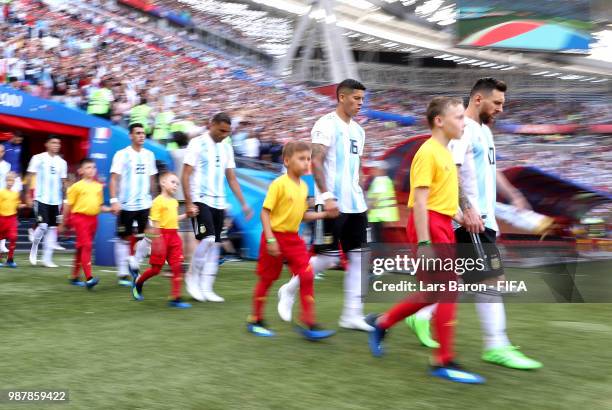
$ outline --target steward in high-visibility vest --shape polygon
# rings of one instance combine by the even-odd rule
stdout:
[[[145,134],[150,137],[152,130],[149,117],[150,117],[152,109],[147,103],[147,99],[141,96],[141,103],[131,108],[129,125],[136,124],[136,123],[144,125]]]
[[[155,123],[152,138],[157,141],[164,143],[170,138],[170,127],[175,115],[173,111],[169,110],[158,113],[155,118]]]
[[[180,132],[187,134],[195,127],[195,123],[191,121],[187,120],[180,120],[182,121],[177,121],[173,122],[170,126],[170,133],[172,134]]]
[[[101,80],[100,87],[92,92],[89,98],[89,101],[87,109],[87,113],[98,116],[103,118],[110,119],[111,117],[111,105],[114,100],[113,92],[108,88],[105,80]]]
[[[368,220],[371,225],[375,242],[382,242],[382,230],[385,224],[399,221],[399,213],[397,205],[396,193],[391,178],[384,174],[384,163],[381,168],[377,168],[374,172],[375,176],[368,190],[367,196],[369,207],[368,216]]]

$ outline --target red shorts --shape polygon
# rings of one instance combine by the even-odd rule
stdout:
[[[455,237],[451,217],[434,211],[428,210],[428,220],[430,237],[436,257],[444,260],[448,258],[455,259]],[[445,283],[458,280],[454,271],[443,271],[439,272],[418,270],[417,273],[417,279],[427,283]],[[414,223],[414,214],[411,210],[408,216],[407,233],[408,241],[411,245],[418,243],[416,231]],[[444,301],[450,301],[454,300],[454,294],[449,293],[450,296]],[[443,245],[448,243],[448,247]]]
[[[266,239],[262,232],[257,272],[258,275],[272,280],[277,280],[282,271],[284,261],[286,260],[290,270],[293,275],[301,275],[309,268],[310,255],[304,242],[301,238],[298,233],[286,233],[274,232],[281,254],[280,256],[274,257],[268,254]]]
[[[17,215],[13,215],[9,216],[0,216],[0,239],[13,238],[17,236]]]
[[[76,247],[92,246],[97,228],[97,215],[89,215],[78,213],[72,213],[70,216],[70,224],[74,229],[76,236]]]
[[[455,243],[455,236],[452,224],[452,219],[449,215],[444,215],[434,211],[428,210],[428,216],[430,239],[433,244],[451,244]],[[410,210],[408,217],[408,221],[406,231],[407,233],[408,243],[417,244],[418,240],[414,223],[414,213]]]
[[[160,236],[153,239],[151,247],[150,265],[162,265],[167,261],[170,266],[178,263],[182,263],[184,258],[182,242],[177,229],[160,229]]]

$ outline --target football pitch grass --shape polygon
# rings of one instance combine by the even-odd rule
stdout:
[[[281,281],[272,288],[266,310],[270,327],[278,333],[275,338],[258,338],[246,332],[245,321],[250,309],[251,293],[255,280],[253,262],[233,262],[222,265],[215,290],[227,299],[223,304],[197,303],[189,310],[176,310],[166,307],[169,279],[159,276],[145,284],[143,302],[133,302],[129,289],[116,284],[115,275],[101,267],[94,268],[101,281],[93,292],[68,285],[68,268],[30,267],[22,255],[18,256],[19,269],[0,268],[1,331],[0,356],[0,390],[69,389],[69,404],[57,404],[48,408],[109,409],[527,409],[612,409],[612,304],[507,304],[510,339],[530,356],[544,362],[544,369],[528,372],[507,369],[481,362],[481,334],[473,304],[460,304],[456,343],[459,361],[466,367],[487,377],[487,384],[479,386],[460,385],[427,376],[429,354],[402,323],[393,328],[386,343],[387,355],[379,359],[370,356],[365,333],[341,330],[333,338],[319,342],[307,342],[276,315],[276,292]],[[318,321],[335,329],[342,305],[342,271],[329,271],[325,280],[315,282]],[[0,408],[23,409],[43,406],[2,402]],[[382,312],[389,304],[367,304],[366,312]],[[60,265],[69,265],[71,256],[65,253],[55,256]]]

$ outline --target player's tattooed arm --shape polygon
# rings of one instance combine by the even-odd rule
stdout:
[[[472,208],[472,206],[469,200],[466,195],[462,186],[462,184],[460,181],[459,186],[459,203],[461,210],[465,212],[467,210]]]
[[[312,144],[312,171],[315,182],[320,192],[323,193],[328,191],[327,188],[324,173],[324,165],[327,154],[328,148],[327,146],[320,144]]]
[[[481,217],[469,200],[465,191],[463,178],[459,177],[459,206],[463,213],[463,220],[462,224],[468,232],[473,233],[479,233],[484,231],[484,223]],[[458,167],[458,174],[459,172],[459,165]]]

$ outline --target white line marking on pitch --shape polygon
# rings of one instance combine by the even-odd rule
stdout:
[[[575,330],[591,332],[603,332],[607,333],[612,332],[612,327],[604,324],[596,323],[581,322],[571,321],[550,321],[549,323],[553,326]]]

